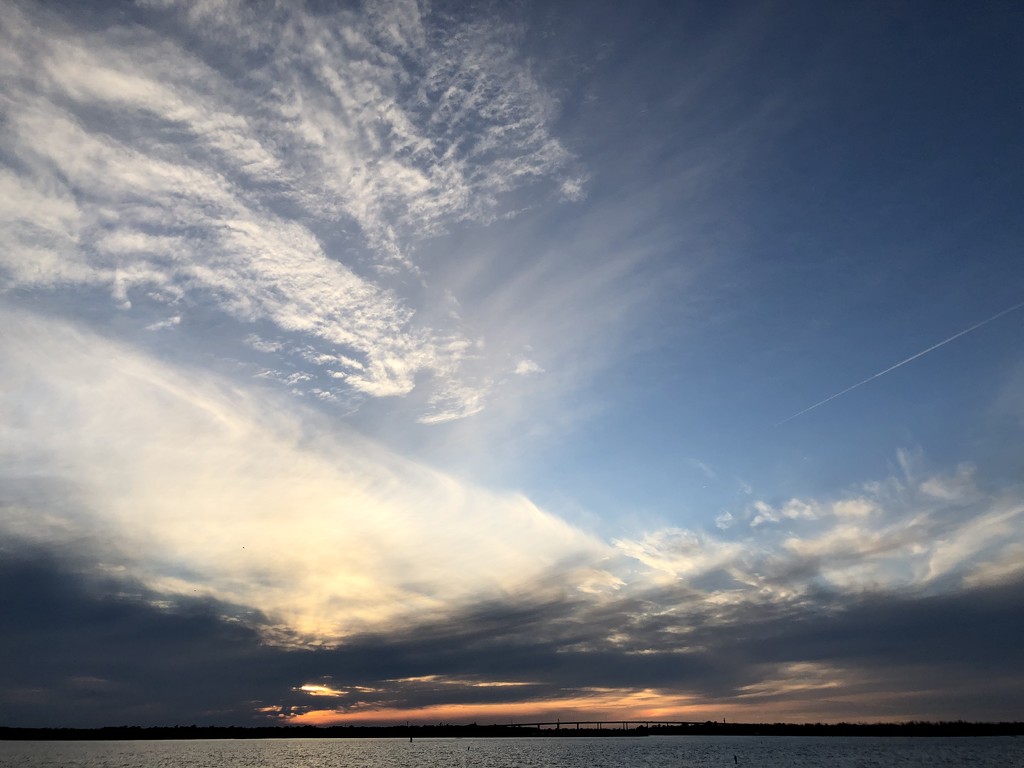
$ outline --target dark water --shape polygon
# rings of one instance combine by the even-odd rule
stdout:
[[[977,768],[1024,768],[1024,739],[1011,737],[966,738],[715,737],[688,736],[635,738],[453,739],[423,739],[412,743],[396,739],[321,739],[154,741],[116,742],[0,742],[0,768],[694,768],[740,766],[763,768],[857,768],[901,766],[971,766]]]

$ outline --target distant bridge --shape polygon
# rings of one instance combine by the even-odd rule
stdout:
[[[524,728],[553,728],[557,730],[564,728],[582,730],[582,725],[589,728],[602,729],[606,727],[627,730],[631,727],[635,728],[642,727],[649,728],[653,726],[671,726],[678,727],[704,724],[708,721],[671,721],[649,720],[614,720],[610,721],[588,720],[571,720],[565,721],[558,720],[547,722],[525,722],[521,723],[513,722],[509,723],[509,727]]]

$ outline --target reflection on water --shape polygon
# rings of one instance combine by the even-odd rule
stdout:
[[[703,768],[707,766],[755,766],[759,768],[886,768],[890,766],[962,766],[1010,768],[1024,766],[1024,739],[1011,737],[971,738],[781,737],[742,737],[684,736],[677,737],[613,738],[424,739],[412,743],[399,739],[319,739],[92,742],[0,742],[0,768],[285,768]]]

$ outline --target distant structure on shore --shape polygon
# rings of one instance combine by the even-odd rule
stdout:
[[[965,722],[845,723],[823,724],[692,722],[671,721],[580,721],[532,722],[487,725],[467,724],[369,726],[363,725],[339,726],[184,726],[162,727],[121,726],[89,729],[69,728],[24,728],[0,727],[0,740],[139,740],[318,738],[454,738],[642,737],[652,735],[862,736],[958,736],[1024,736],[1024,722],[984,723]]]

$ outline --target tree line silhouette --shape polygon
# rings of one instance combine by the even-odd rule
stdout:
[[[1024,722],[972,722],[960,721],[932,722],[914,721],[898,723],[724,723],[713,721],[685,724],[639,724],[634,727],[623,727],[613,720],[607,728],[574,728],[563,723],[561,728],[505,724],[370,725],[300,726],[118,726],[95,728],[46,728],[0,727],[0,740],[147,740],[312,738],[412,738],[509,737],[513,738],[590,737],[639,737],[651,735],[858,736],[888,736],[921,737],[1024,736]]]

